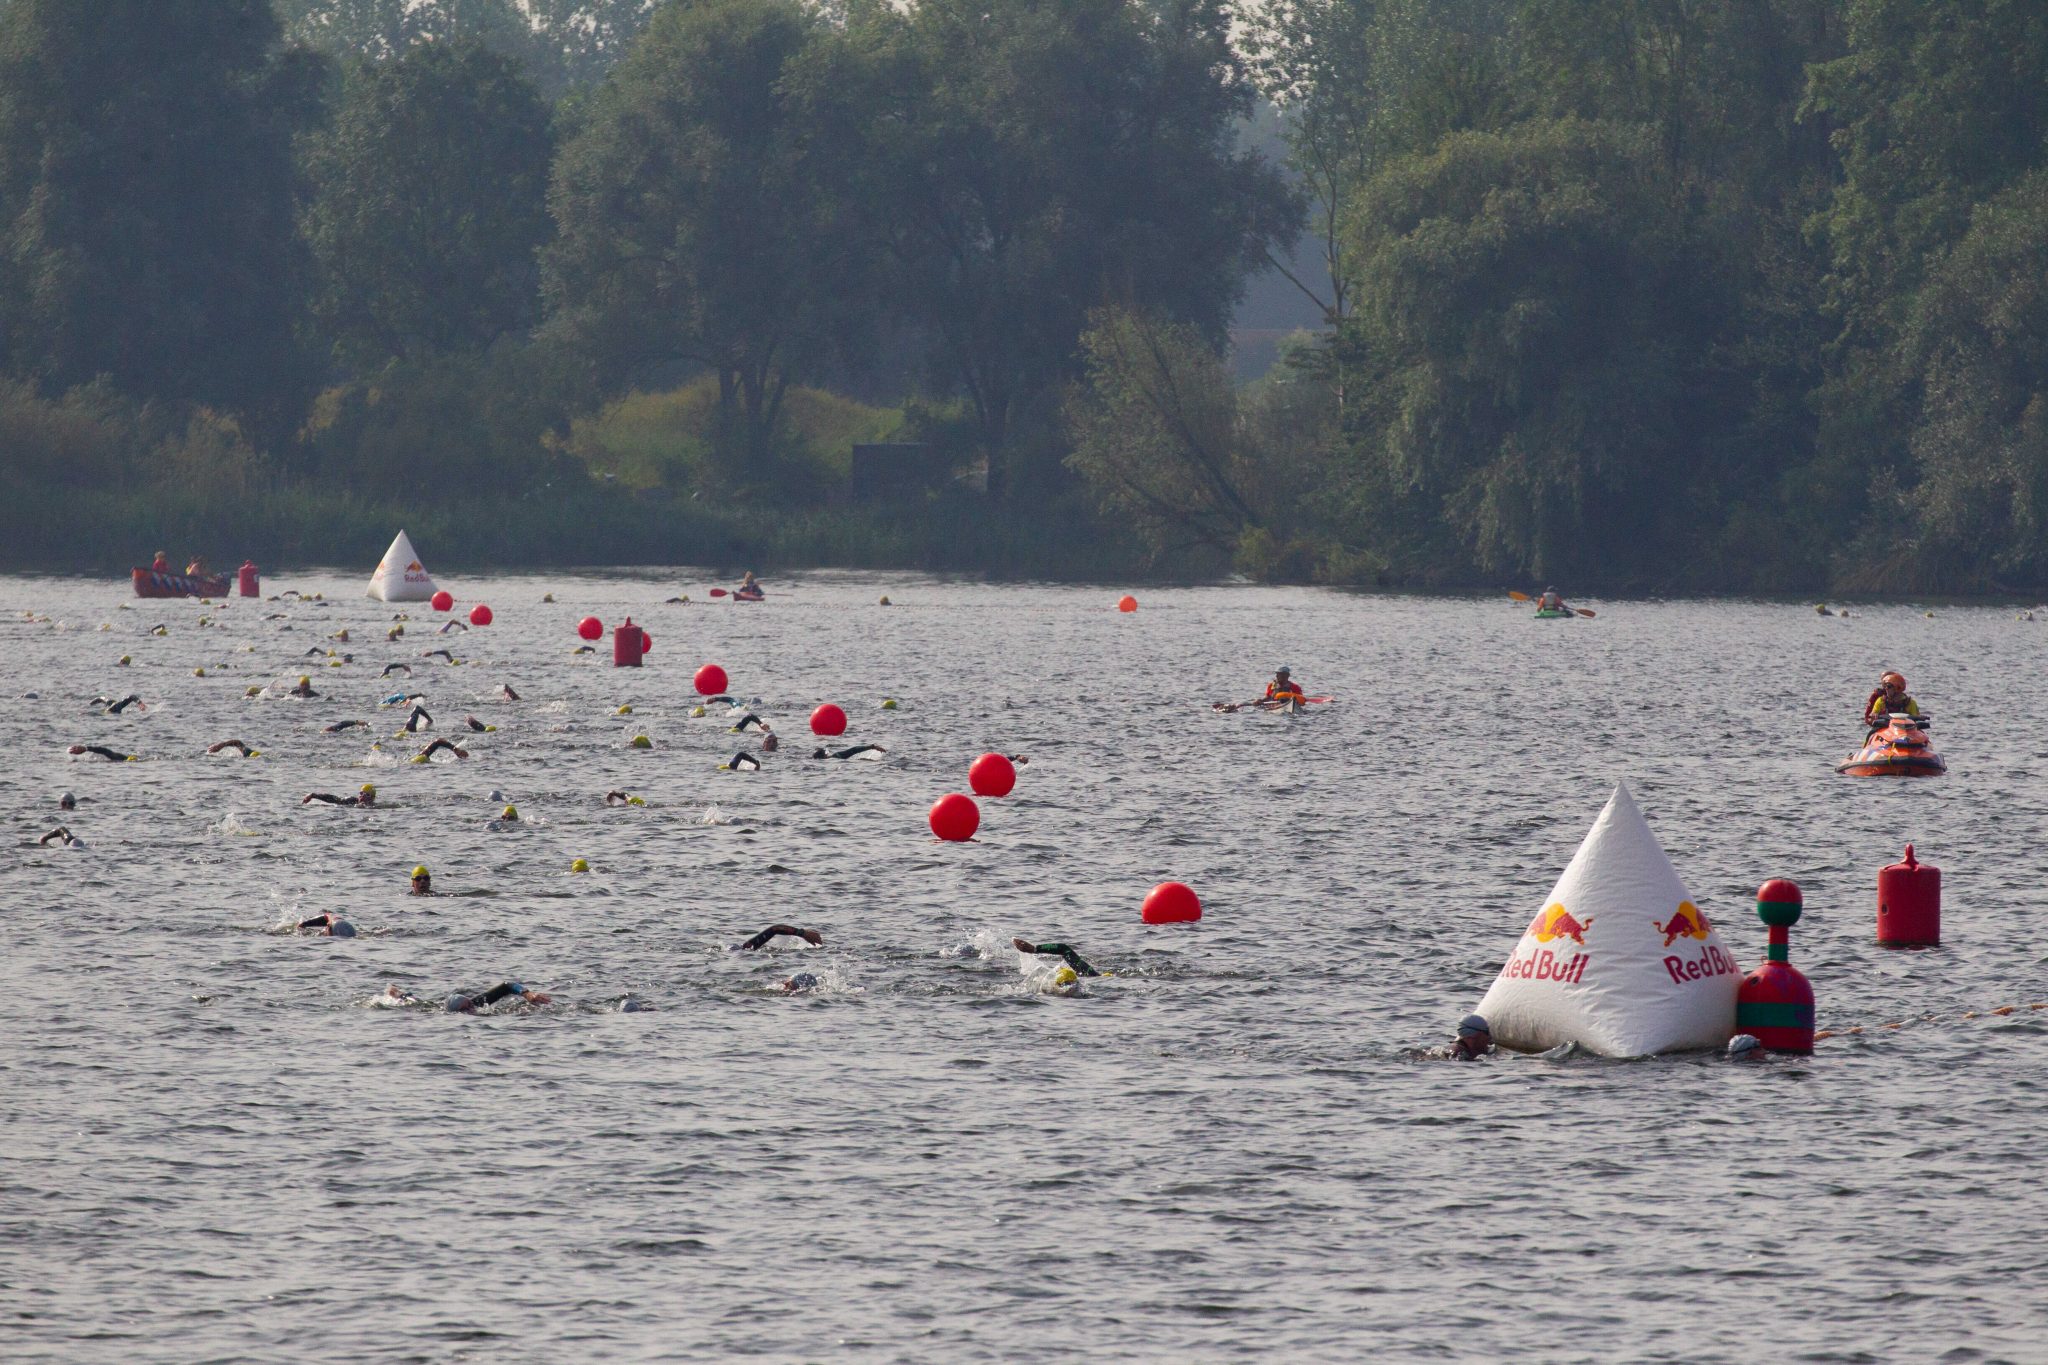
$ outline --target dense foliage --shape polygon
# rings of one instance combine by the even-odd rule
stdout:
[[[1116,564],[1334,581],[1521,582],[1727,590],[2048,588],[2048,10],[2030,0],[1251,0],[834,0],[94,0],[0,0],[0,504],[18,563],[67,543],[109,559],[179,529],[225,556],[247,535],[302,552],[395,509],[454,538],[450,554],[698,557],[720,546],[825,562],[925,561],[1050,572]],[[1234,380],[1228,327],[1248,277],[1272,269],[1322,318],[1263,380]],[[957,476],[908,497],[853,501],[846,449],[856,440],[925,442]]]

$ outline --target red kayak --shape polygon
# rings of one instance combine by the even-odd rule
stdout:
[[[135,596],[144,598],[221,597],[228,594],[231,582],[228,576],[195,577],[135,567],[131,572]]]
[[[1945,763],[1933,749],[1927,733],[1929,718],[1900,713],[1889,713],[1883,726],[1873,729],[1860,750],[1836,768],[1839,773],[1857,776],[1933,776],[1945,772]]]

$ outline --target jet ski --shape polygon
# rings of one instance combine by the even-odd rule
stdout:
[[[1945,772],[1945,763],[1932,747],[1928,732],[1931,718],[1899,712],[1888,713],[1882,726],[1874,728],[1859,751],[1836,768],[1838,773],[1856,776],[1933,776]]]

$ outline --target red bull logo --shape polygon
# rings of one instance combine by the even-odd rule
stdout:
[[[1547,943],[1566,938],[1583,947],[1584,943],[1583,933],[1593,923],[1593,916],[1581,922],[1570,914],[1561,903],[1553,903],[1540,912],[1527,931],[1540,943]]]
[[[1683,901],[1668,922],[1652,922],[1655,928],[1664,935],[1663,947],[1668,948],[1680,937],[1703,941],[1709,937],[1711,926],[1705,914],[1689,901]]]
[[[407,566],[407,573],[416,573],[423,572],[423,566],[416,560],[411,562]]]

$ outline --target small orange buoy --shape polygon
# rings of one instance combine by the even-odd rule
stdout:
[[[979,807],[972,798],[960,793],[948,793],[937,800],[929,810],[928,823],[934,835],[947,842],[962,842],[972,838],[979,826]]]
[[[1014,788],[1016,780],[1015,767],[1007,757],[999,753],[990,752],[982,755],[973,762],[969,771],[970,787],[976,795],[994,798],[1006,797]]]
[[[1132,613],[1136,611],[1138,606],[1137,601],[1133,595],[1125,594],[1118,600],[1117,609],[1123,613]]]
[[[827,702],[816,708],[810,718],[810,727],[815,735],[827,737],[843,735],[847,726],[847,718],[843,709],[836,704]]]
[[[452,609],[454,602],[452,594],[445,590],[439,590],[430,598],[430,605],[433,610],[445,612]]]
[[[593,642],[601,638],[604,632],[603,622],[595,616],[587,616],[578,623],[577,632],[583,640]]]
[[[481,627],[489,626],[494,619],[492,611],[486,604],[478,603],[470,610],[469,619],[472,626]]]
[[[1191,888],[1184,883],[1168,881],[1158,884],[1146,898],[1142,907],[1142,920],[1148,924],[1181,923],[1199,921],[1202,913],[1199,898]]]

